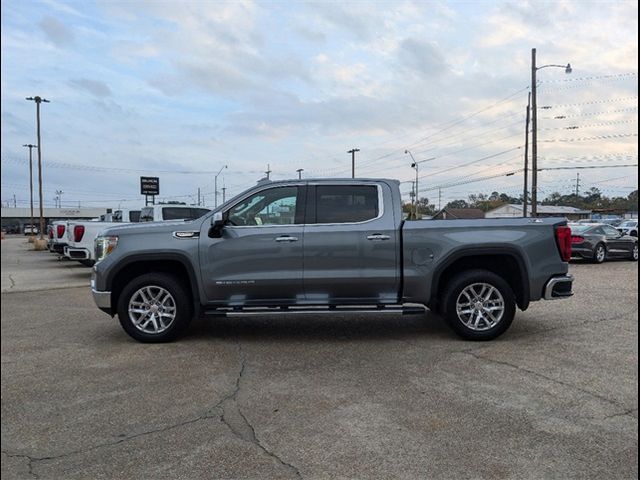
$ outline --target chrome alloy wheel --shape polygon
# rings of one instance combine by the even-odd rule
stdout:
[[[166,330],[174,321],[176,314],[176,304],[172,295],[164,288],[157,286],[145,286],[136,291],[131,297],[128,307],[129,318],[134,326],[143,333],[152,334],[158,334]]]
[[[638,260],[639,255],[638,248],[638,244],[635,244],[632,251],[632,257],[634,260]]]
[[[605,246],[599,245],[596,250],[596,259],[598,263],[601,263],[605,260],[606,254]]]
[[[505,304],[503,296],[498,289],[491,285],[486,283],[474,283],[464,288],[456,300],[456,308],[458,317],[463,324],[470,329],[476,331],[486,331],[496,326],[501,320],[505,311]]]

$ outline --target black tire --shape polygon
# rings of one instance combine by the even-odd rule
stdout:
[[[638,261],[638,243],[635,243],[633,247],[631,252],[630,259],[632,261]]]
[[[95,263],[95,261],[93,260],[81,260],[78,262],[87,267],[93,267]]]
[[[490,271],[477,269],[463,272],[454,277],[446,286],[443,298],[443,310],[444,318],[457,335],[467,340],[484,341],[495,339],[507,330],[515,317],[516,307],[515,295],[507,282],[501,277]],[[467,326],[457,312],[456,304],[464,289],[477,283],[487,284],[495,288],[502,297],[504,305],[503,313],[495,325],[490,328],[479,330]]]
[[[606,259],[607,255],[606,247],[603,243],[598,243],[594,249],[594,251],[592,259],[591,259],[593,263],[599,264],[603,263]],[[601,250],[604,252],[603,255],[599,255]]]
[[[177,278],[169,274],[161,273],[148,273],[135,278],[126,285],[118,298],[117,312],[120,323],[124,330],[135,340],[145,343],[159,343],[173,341],[189,326],[193,316],[193,309],[188,291]],[[133,295],[144,287],[159,287],[167,291],[171,296],[175,305],[175,317],[166,329],[158,333],[147,333],[136,327],[129,315],[129,303]]]

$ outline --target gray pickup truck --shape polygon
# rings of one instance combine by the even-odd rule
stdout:
[[[428,308],[441,314],[456,333],[465,339],[488,340],[501,335],[511,324],[517,307],[525,311],[531,301],[571,297],[573,277],[567,273],[571,250],[571,233],[564,219],[512,219],[403,221],[399,181],[382,179],[264,181],[197,220],[178,222],[122,225],[105,230],[95,241],[97,263],[93,269],[91,284],[96,306],[112,316],[117,314],[124,331],[141,342],[160,342],[175,339],[196,315],[253,315],[318,314],[351,312],[398,313],[423,313]]]

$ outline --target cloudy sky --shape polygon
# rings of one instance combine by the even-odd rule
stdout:
[[[272,179],[293,178],[300,167],[305,177],[351,176],[349,148],[357,147],[356,175],[400,178],[403,193],[409,193],[414,172],[406,148],[419,160],[435,158],[420,165],[420,195],[438,201],[436,187],[442,186],[443,202],[478,192],[504,191],[516,196],[521,192],[525,110],[530,82],[531,47],[538,48],[538,65],[572,63],[571,76],[558,67],[539,70],[539,168],[636,164],[638,149],[637,98],[638,16],[637,1],[472,1],[312,2],[206,1],[194,2],[154,1],[98,2],[28,1],[2,1],[2,147],[2,200],[26,205],[28,198],[28,152],[21,144],[35,143],[35,105],[23,98],[39,94],[52,102],[41,107],[45,202],[52,205],[56,190],[63,190],[63,205],[139,206],[139,175],[159,175],[162,199],[194,202],[199,186],[207,205],[213,205],[214,174],[227,165],[218,178],[230,196],[254,184],[270,165]],[[544,170],[539,174],[542,194],[571,191],[579,171],[583,190],[595,186],[608,195],[626,195],[637,186],[637,167],[575,170]]]

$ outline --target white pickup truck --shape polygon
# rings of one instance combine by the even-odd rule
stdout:
[[[91,266],[95,263],[94,248],[94,240],[102,230],[109,227],[121,225],[124,223],[137,223],[140,218],[140,210],[118,209],[111,213],[101,216],[99,220],[87,221],[68,221],[66,227],[66,245],[63,247],[64,255],[72,260],[76,260],[86,266]]]
[[[51,224],[49,232],[49,238],[48,247],[50,252],[60,255],[64,255],[64,249],[67,245],[67,235],[66,237],[67,223],[69,223],[65,220],[58,220],[60,221],[55,221]]]

